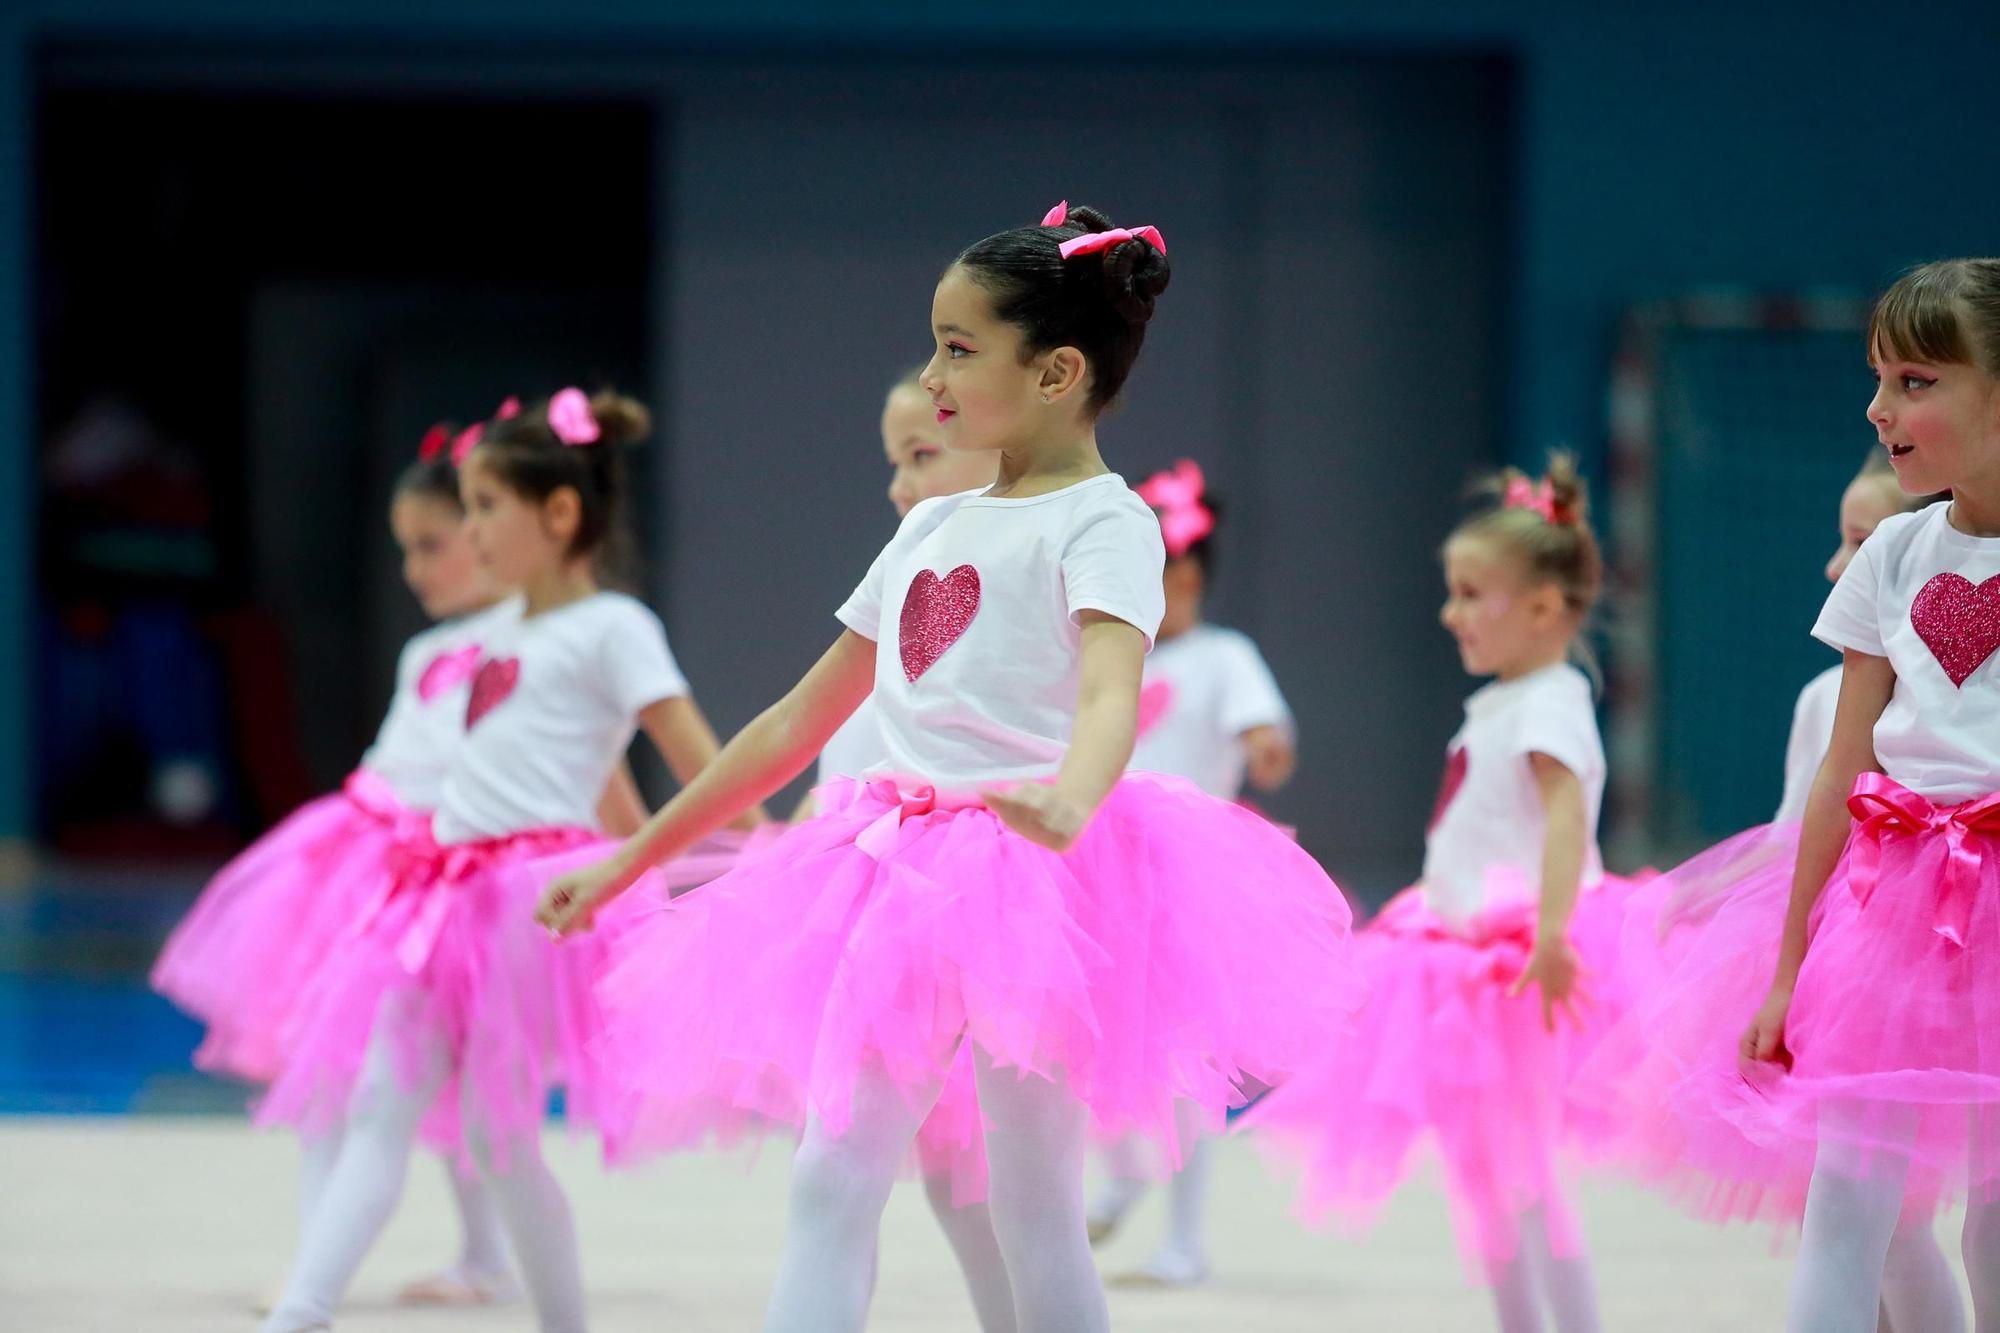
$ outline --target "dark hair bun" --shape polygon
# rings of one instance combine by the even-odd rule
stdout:
[[[1119,244],[1106,253],[1102,270],[1106,296],[1112,308],[1130,324],[1143,325],[1152,319],[1157,298],[1169,284],[1171,273],[1165,256],[1146,241],[1134,239]]]
[[[649,410],[637,400],[610,390],[601,390],[590,398],[591,414],[599,425],[601,442],[614,445],[631,443],[647,437],[651,430],[651,419]]]

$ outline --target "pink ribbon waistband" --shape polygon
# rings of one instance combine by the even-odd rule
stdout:
[[[397,933],[394,953],[399,965],[412,976],[421,972],[429,959],[458,895],[455,891],[478,874],[500,863],[557,853],[596,837],[590,830],[574,827],[529,830],[493,839],[441,846],[432,839],[427,816],[415,835],[399,839],[391,853],[383,887],[358,916],[356,930],[366,931],[395,907],[403,907],[407,913],[399,925],[390,926]]]
[[[855,838],[856,847],[877,861],[887,858],[935,823],[941,822],[962,811],[984,807],[980,798],[974,793],[942,793],[930,784],[892,778],[880,778],[866,781],[843,779],[827,785],[832,799],[827,803],[829,810],[880,811]]]
[[[1947,851],[1945,872],[1938,885],[1934,931],[1957,946],[1964,947],[1984,851],[1970,835],[2000,836],[2000,792],[1953,805],[1939,806],[1879,773],[1863,773],[1857,779],[1847,805],[1857,823],[1850,847],[1849,889],[1864,907],[1878,886],[1882,846],[1892,837],[1943,836]]]

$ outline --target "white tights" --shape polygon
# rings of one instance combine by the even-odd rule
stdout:
[[[393,1033],[424,1030],[421,1006],[414,996],[387,1000],[349,1104],[336,1155],[324,1171],[284,1293],[263,1326],[263,1333],[296,1333],[330,1326],[335,1308],[399,1199],[422,1119],[452,1070],[449,1046],[434,1030],[419,1055],[414,1079],[398,1078]],[[505,1171],[494,1171],[492,1146],[479,1129],[478,1109],[468,1098],[464,1121],[474,1155],[496,1201],[544,1333],[584,1333],[586,1326],[577,1244],[566,1200],[532,1140],[512,1147]]]
[[[468,1280],[505,1281],[511,1272],[502,1220],[490,1190],[477,1172],[464,1171],[449,1161],[443,1163],[452,1192],[460,1227],[461,1245],[459,1257],[450,1272]],[[341,1151],[346,1129],[343,1121],[323,1135],[306,1141],[302,1148],[299,1227],[298,1232],[301,1244]]]
[[[1109,1318],[1087,1243],[1081,1183],[1087,1117],[1085,1109],[1063,1083],[994,1069],[981,1054],[975,1061],[979,1100],[988,1126],[989,1211],[1019,1327],[1039,1333],[1108,1333]],[[936,1100],[937,1086],[912,1098],[882,1076],[865,1076],[857,1083],[850,1126],[836,1137],[813,1118],[795,1160],[784,1252],[766,1316],[765,1333],[851,1333],[862,1329],[871,1288],[874,1245],[881,1213],[917,1129]]]

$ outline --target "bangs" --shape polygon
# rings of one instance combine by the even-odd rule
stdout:
[[[1947,265],[1931,263],[1904,275],[1879,299],[1871,315],[1867,346],[1871,357],[1941,364],[1975,364],[1963,325],[1959,294],[1961,274]]]

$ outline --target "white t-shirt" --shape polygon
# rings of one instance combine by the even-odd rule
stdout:
[[[1069,744],[1079,681],[1082,613],[1092,609],[1131,623],[1151,642],[1165,609],[1161,578],[1165,554],[1156,515],[1114,474],[1105,474],[1039,497],[1002,499],[973,492],[927,500],[914,508],[837,615],[844,626],[878,643],[874,693],[885,755],[872,772],[921,779],[951,793],[991,783],[1053,776]]]
[[[1426,904],[1452,924],[1464,925],[1484,910],[1516,895],[1539,896],[1547,817],[1529,757],[1544,753],[1570,769],[1582,785],[1588,834],[1582,882],[1586,890],[1603,879],[1596,834],[1607,770],[1588,679],[1574,666],[1559,663],[1511,681],[1489,683],[1466,699],[1466,721],[1449,745],[1445,781],[1427,839],[1422,883]]]
[[[514,623],[490,637],[465,711],[466,733],[446,778],[433,825],[438,842],[450,844],[551,827],[596,827],[598,803],[615,766],[631,741],[639,711],[658,701],[690,693],[672,654],[659,619],[639,601],[620,593],[603,592]]]
[[[464,734],[463,721],[473,675],[488,637],[520,617],[521,601],[511,597],[487,609],[444,621],[411,637],[399,655],[394,696],[374,742],[363,754],[359,765],[383,780],[406,807],[427,811],[436,807],[450,762]]]
[[[1949,502],[1938,502],[1918,512],[1885,519],[1858,551],[1826,602],[1812,634],[1833,647],[1887,658],[1896,674],[1893,695],[1874,728],[1874,752],[1886,776],[1937,803],[1957,803],[2000,790],[2000,625],[2000,538],[1979,538],[1959,532],[1948,521]]]
[[[828,741],[818,760],[815,785],[824,784],[838,777],[856,777],[874,770],[884,762],[885,754],[876,707],[871,694]]]
[[[1791,822],[1803,819],[1812,785],[1829,749],[1843,668],[1837,665],[1818,674],[1801,692],[1796,703],[1786,751],[1784,787],[1780,805],[1772,822]]]
[[[1293,719],[1272,675],[1253,642],[1244,633],[1201,623],[1177,637],[1160,642],[1147,660],[1141,707],[1142,728],[1129,766],[1134,769],[1184,777],[1219,799],[1234,800],[1242,789],[1248,757],[1242,734],[1267,724],[1290,731]]]

